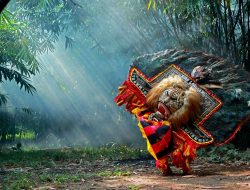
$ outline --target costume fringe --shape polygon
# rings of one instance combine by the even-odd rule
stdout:
[[[129,81],[126,81],[118,88],[119,92],[118,94],[114,99],[118,106],[125,105],[127,111],[131,113],[132,113],[132,110],[136,108],[141,107],[145,104],[146,100],[146,98],[134,85],[134,84]]]

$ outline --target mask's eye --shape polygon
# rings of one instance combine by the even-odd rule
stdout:
[[[163,96],[169,96],[169,90],[165,90],[163,93]]]

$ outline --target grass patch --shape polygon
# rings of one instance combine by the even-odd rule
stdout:
[[[35,139],[36,137],[35,132],[33,131],[26,131],[28,132],[24,132],[16,134],[15,133],[15,138],[18,139]],[[8,140],[8,137],[7,138]]]
[[[3,189],[6,190],[18,190],[23,189],[27,190],[32,189],[40,184],[48,184],[52,185],[56,187],[60,187],[64,185],[65,184],[72,182],[79,182],[84,179],[86,179],[91,176],[89,175],[79,174],[65,173],[45,174],[38,174],[38,172],[26,173],[28,172],[17,172],[9,174],[4,178],[3,183]]]
[[[112,160],[141,159],[147,159],[149,156],[146,150],[142,150],[125,146],[103,146],[105,147],[93,148],[75,148],[67,149],[33,150],[11,151],[0,152],[0,168],[5,168],[6,172],[4,175],[0,173],[0,186],[5,190],[33,189],[41,185],[49,185],[55,188],[61,188],[65,185],[71,183],[76,183],[94,177],[123,176],[127,176],[131,175],[131,172],[122,170],[122,169],[111,166],[111,171],[106,171],[101,168],[98,170],[79,170],[75,167],[82,166],[88,167],[89,162]],[[63,166],[67,166],[67,168],[63,168]],[[71,168],[70,164],[73,164]]]
[[[228,145],[220,146],[207,146],[209,147],[199,149],[197,153],[198,156],[209,160],[210,161],[218,162],[233,161],[238,161],[249,162],[250,160],[250,149],[248,149],[245,151],[241,151],[235,148],[234,145],[230,144],[226,144]]]
[[[108,170],[102,171],[96,174],[96,175],[100,177],[104,177],[119,176],[130,176],[132,173],[129,171],[124,171],[120,169],[116,169],[113,171],[106,171]]]
[[[30,173],[16,172],[9,175],[3,180],[4,184],[3,188],[6,190],[16,190],[25,189],[30,190],[28,189],[33,189],[36,183],[33,176]]]
[[[83,179],[87,177],[83,174],[73,174],[65,173],[63,174],[43,174],[39,175],[39,181],[44,182],[48,182],[57,183],[61,184],[69,182],[79,182]]]
[[[128,189],[133,190],[139,190],[140,189],[139,186],[131,184],[131,185],[128,186]]]
[[[77,162],[81,159],[86,161],[87,160],[89,161],[101,159],[117,160],[132,159],[141,159],[150,158],[146,150],[137,149],[126,146],[114,146],[110,147],[104,146],[97,148],[81,148],[59,149],[37,150],[10,151],[2,152],[0,154],[0,166],[6,166],[37,167],[43,166],[48,167],[52,167],[54,163],[59,162],[65,162],[69,161],[73,162]]]

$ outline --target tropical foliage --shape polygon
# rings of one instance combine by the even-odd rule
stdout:
[[[229,0],[206,1],[194,0],[179,0],[175,1],[171,0],[148,0],[148,9],[152,8],[162,13],[167,27],[165,28],[167,33],[171,33],[173,37],[177,40],[182,47],[196,49],[201,47],[204,51],[223,56],[243,66],[250,72],[250,66],[249,62],[250,54],[249,49],[250,40],[249,36],[250,24],[249,26],[250,18],[250,2],[242,0],[233,1]]]
[[[28,93],[32,94],[36,91],[35,87],[31,84],[30,78],[40,71],[41,66],[36,56],[46,53],[51,52],[55,49],[55,43],[59,40],[59,36],[66,31],[73,30],[71,31],[77,30],[82,23],[82,12],[77,10],[83,8],[72,0],[73,1],[53,0],[54,1],[46,0],[33,1],[25,0],[13,0],[9,6],[0,14],[0,82],[12,81],[19,85],[20,89],[24,89]],[[25,108],[18,108],[18,110],[13,114],[1,111],[0,124],[0,133],[1,141],[14,140],[16,136],[29,133],[30,131],[35,133],[35,138],[44,130],[40,129],[37,133],[37,121],[33,121],[35,117],[29,113],[29,109]],[[0,92],[0,105],[7,103],[7,95]],[[65,46],[67,48],[72,46],[72,39],[66,35]]]
[[[32,93],[36,90],[29,82],[29,77],[35,74],[38,70],[38,63],[34,55],[30,51],[27,42],[22,34],[22,30],[26,27],[21,23],[20,23],[13,19],[13,14],[6,10],[4,10],[0,16],[0,44],[2,48],[0,50],[0,82],[3,82],[4,80],[8,80],[12,81],[13,80],[20,85],[20,88],[24,88],[27,92]],[[7,102],[6,96],[1,95],[0,101],[0,105]]]
[[[81,11],[76,11],[82,7],[73,1],[68,1],[56,0],[52,1],[46,0],[34,1],[22,0],[17,0],[9,7],[2,12],[0,16],[0,46],[4,48],[0,48],[0,82],[3,82],[7,80],[16,82],[22,90],[23,87],[24,90],[31,94],[35,92],[35,87],[30,83],[29,78],[39,72],[39,63],[36,56],[43,53],[47,53],[53,51],[55,42],[58,41],[60,34],[67,30],[74,30],[82,24]],[[5,94],[0,94],[0,105],[7,102],[7,98]],[[71,38],[66,36],[66,47],[72,46]]]

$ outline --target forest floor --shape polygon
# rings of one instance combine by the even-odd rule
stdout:
[[[58,150],[4,153],[0,153],[0,189],[29,189],[44,190],[65,189],[76,190],[81,189],[85,190],[90,189],[128,189],[132,190],[147,189],[151,190],[180,189],[180,190],[187,189],[250,189],[250,162],[243,160],[212,160],[204,157],[196,159],[192,166],[192,174],[183,176],[179,170],[172,166],[171,167],[175,174],[171,176],[162,176],[160,172],[155,168],[154,160],[150,159],[147,155],[136,150],[132,151],[126,148],[119,148],[115,150],[111,149],[99,150],[84,150],[78,151],[66,150]],[[247,151],[244,155],[250,153]]]

